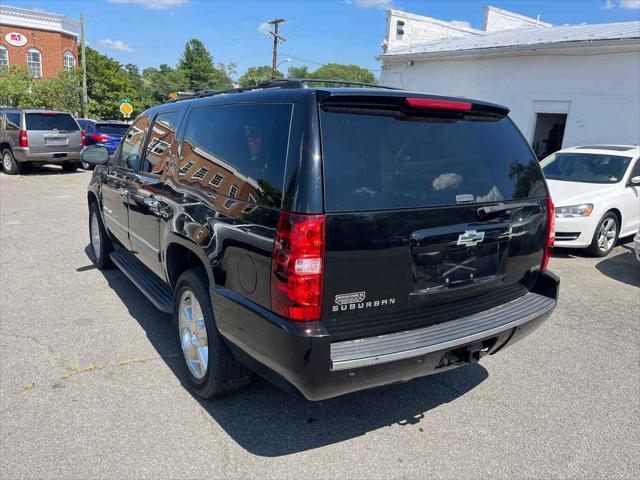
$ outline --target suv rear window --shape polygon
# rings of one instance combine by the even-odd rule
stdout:
[[[547,195],[541,170],[529,147],[509,118],[468,117],[462,118],[420,118],[345,112],[321,111],[321,120],[325,191],[325,209],[330,212],[426,207],[461,203],[502,201]]]
[[[79,130],[79,126],[70,114],[58,113],[26,113],[26,126],[27,130],[61,130],[72,131]]]
[[[95,126],[96,130],[101,133],[107,135],[124,135],[129,127],[129,125],[125,124],[97,123]]]

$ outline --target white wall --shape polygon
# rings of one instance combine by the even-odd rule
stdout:
[[[540,113],[555,113],[559,110],[569,109],[563,147],[582,144],[607,143],[640,144],[640,50],[623,53],[599,52],[600,47],[587,47],[589,52],[598,54],[582,55],[575,49],[573,54],[561,53],[506,57],[476,57],[458,60],[415,60],[414,66],[408,66],[406,60],[401,63],[386,60],[381,76],[381,83],[406,89],[451,96],[462,96],[495,102],[511,108],[510,115],[528,140],[532,142],[537,108]]]
[[[472,28],[465,22],[449,22],[429,17],[422,16],[398,10],[391,9],[387,11],[387,31],[383,45],[383,51],[391,51],[398,48],[406,48],[416,44],[421,44],[443,39],[454,38],[471,35],[478,35],[484,32]],[[398,36],[398,21],[405,23],[401,28],[404,33]]]

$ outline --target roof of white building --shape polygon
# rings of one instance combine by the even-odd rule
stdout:
[[[594,42],[609,40],[619,40],[640,39],[640,21],[630,22],[557,26],[545,28],[529,27],[483,34],[438,40],[430,42],[397,47],[382,54],[381,58],[403,55],[448,53],[511,48],[516,47],[551,46],[570,45],[581,42]]]
[[[58,14],[26,9],[5,5],[0,5],[0,25],[5,26],[12,26],[36,29],[57,32],[75,36],[79,36],[80,23],[77,19]],[[7,31],[3,28],[2,35]]]

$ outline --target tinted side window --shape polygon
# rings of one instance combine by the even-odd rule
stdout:
[[[138,170],[142,153],[142,149],[144,142],[145,135],[149,122],[148,117],[141,117],[130,127],[122,141],[121,152],[116,161],[116,165],[123,168]]]
[[[174,140],[179,116],[178,112],[165,112],[157,115],[152,126],[146,149],[146,155],[142,171],[160,175],[164,170],[170,154],[171,146]]]
[[[15,131],[19,130],[20,120],[20,113],[6,113],[6,120],[7,118],[6,126],[6,130],[15,130]]]
[[[213,193],[224,196],[214,204],[222,210],[236,213],[247,206],[237,200],[278,208],[281,204],[282,188],[289,136],[292,108],[291,104],[255,104],[215,106],[195,108],[189,116],[181,149],[181,157],[178,174],[183,182],[198,183]]]
[[[640,159],[638,159],[635,164],[632,170],[629,178],[632,178],[636,176],[640,176]]]

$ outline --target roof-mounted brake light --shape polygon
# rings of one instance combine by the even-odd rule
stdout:
[[[454,111],[470,111],[473,105],[469,102],[423,98],[407,97],[406,100],[407,105],[414,108]]]

